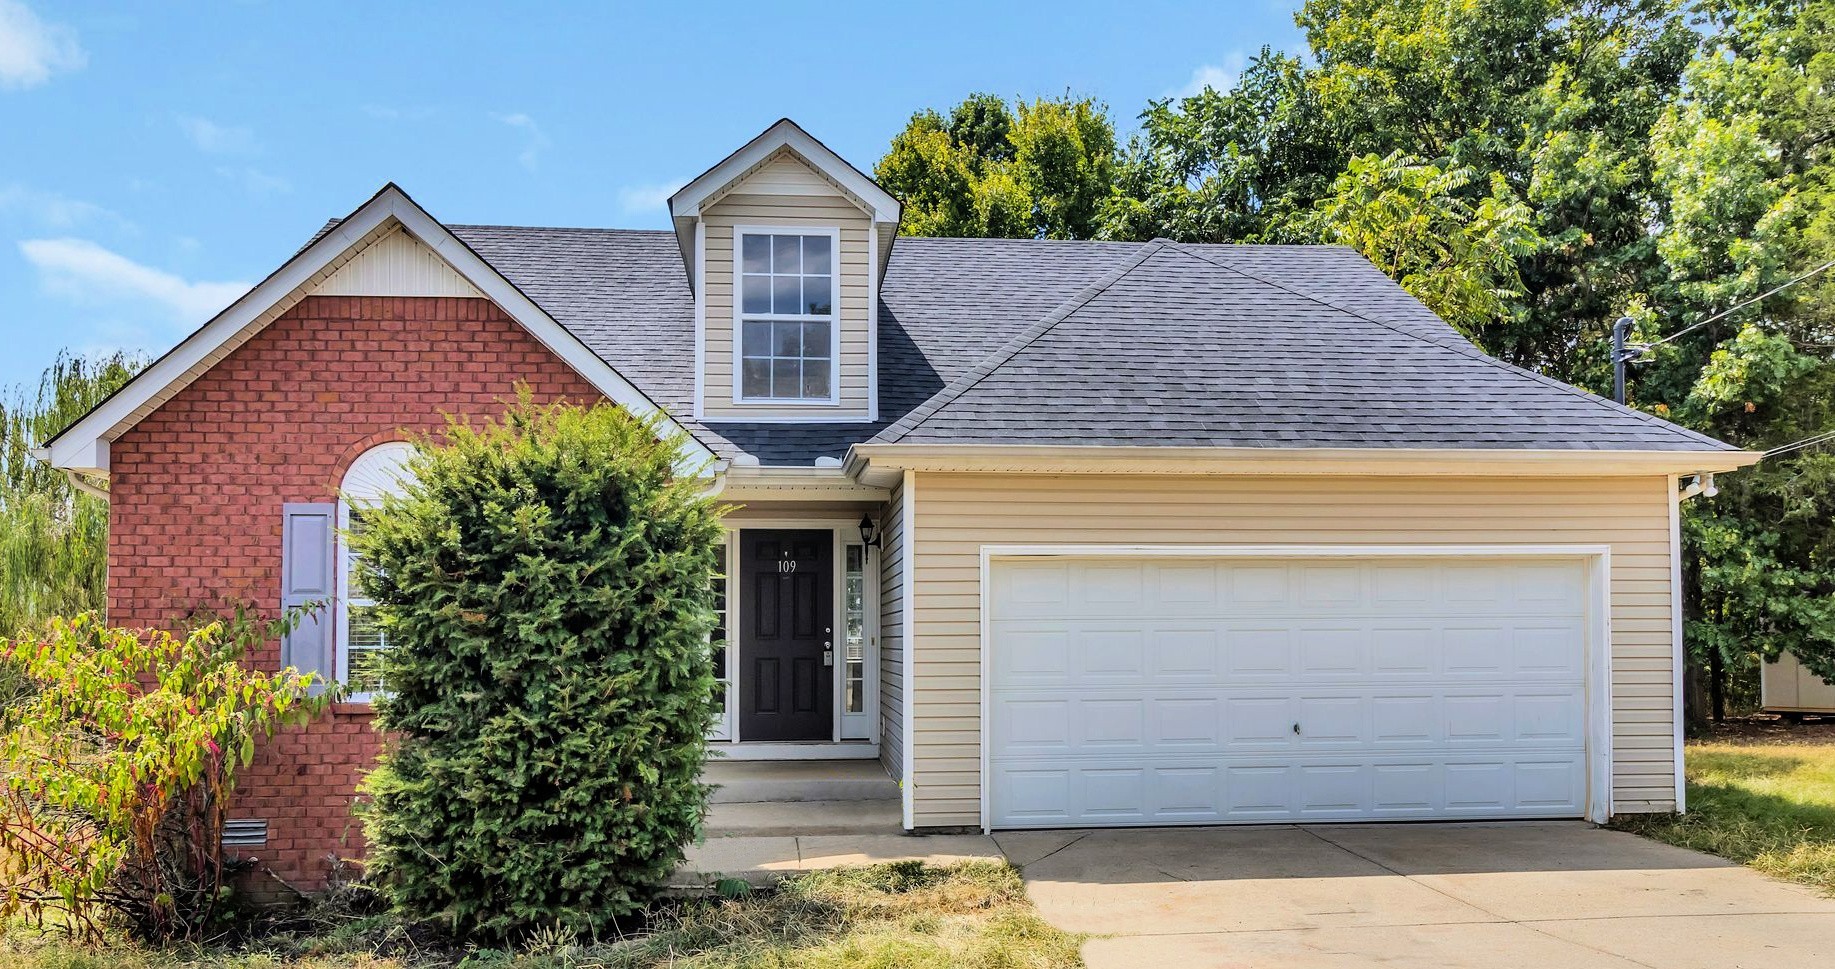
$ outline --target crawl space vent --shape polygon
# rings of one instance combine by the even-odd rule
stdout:
[[[222,843],[224,847],[257,847],[266,845],[268,837],[268,821],[261,819],[242,819],[238,820],[227,820],[224,825]]]

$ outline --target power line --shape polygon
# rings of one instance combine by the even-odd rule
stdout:
[[[1676,339],[1694,330],[1723,318],[1740,309],[1768,298],[1788,288],[1835,267],[1835,259],[1831,260],[1760,295],[1741,302],[1672,334],[1652,342],[1639,345],[1638,348],[1641,353]]]
[[[1790,452],[1803,449],[1835,440],[1835,430],[1830,430],[1793,442],[1773,448],[1763,452],[1762,457],[1767,458],[1775,457]]]

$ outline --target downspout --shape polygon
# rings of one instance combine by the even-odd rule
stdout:
[[[99,499],[106,503],[111,499],[108,491],[93,484],[86,480],[75,469],[63,469],[69,483],[78,491]]]
[[[713,480],[709,487],[701,492],[702,497],[710,499],[718,497],[724,490],[727,484],[728,477],[727,473],[730,469],[728,462],[718,462],[712,470]]]

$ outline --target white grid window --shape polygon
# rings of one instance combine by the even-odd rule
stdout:
[[[405,465],[413,453],[413,446],[404,442],[389,442],[372,447],[351,464],[341,483],[341,526],[347,534],[339,539],[337,626],[337,670],[348,700],[364,703],[385,690],[381,672],[382,653],[391,646],[389,630],[382,625],[375,601],[363,595],[356,578],[360,559],[347,537],[363,532],[365,510],[373,507],[386,494],[401,494],[411,477]]]
[[[749,401],[776,401],[829,402],[835,398],[835,236],[828,233],[741,232],[740,237],[740,398]]]
[[[733,713],[731,683],[728,666],[730,654],[728,644],[730,612],[728,602],[729,582],[727,573],[731,559],[731,544],[732,533],[728,533],[728,540],[719,547],[717,572],[713,580],[715,600],[716,626],[712,633],[714,675],[717,681],[715,689],[721,712],[709,740],[730,740]]]
[[[350,699],[356,701],[368,700],[383,690],[381,671],[381,652],[390,646],[388,630],[380,624],[375,601],[361,594],[356,579],[360,557],[346,540],[343,544],[344,579],[347,589],[343,680]],[[348,512],[348,532],[359,535],[365,527],[362,512],[352,507]]]
[[[866,701],[866,546],[859,544],[848,544],[845,549],[844,593],[845,623],[843,643],[844,709],[845,713],[864,713]]]

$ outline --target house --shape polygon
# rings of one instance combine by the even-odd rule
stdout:
[[[796,125],[781,120],[671,197],[672,231],[444,225],[391,185],[325,230],[260,284],[42,449],[51,464],[109,485],[111,621],[157,626],[201,603],[335,601],[335,609],[259,659],[320,670],[352,691],[327,720],[269,743],[240,793],[238,834],[283,878],[322,883],[329,855],[358,850],[352,790],[379,746],[365,703],[384,636],[352,588],[336,529],[350,508],[397,484],[404,432],[441,426],[443,412],[490,413],[525,380],[541,399],[610,400],[687,434],[682,464],[730,501],[724,717],[714,739],[731,758],[872,758],[901,782],[901,825],[909,831],[1322,820],[1584,818],[1681,808],[1678,479],[1749,465],[1757,456],[1487,357],[1351,250],[1325,247],[900,238],[900,203]]]

